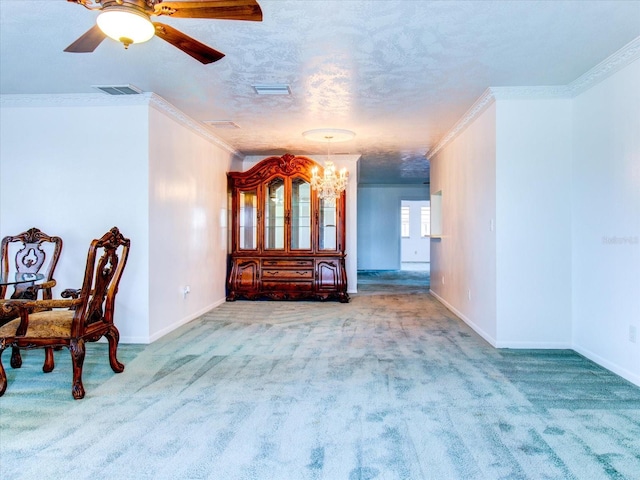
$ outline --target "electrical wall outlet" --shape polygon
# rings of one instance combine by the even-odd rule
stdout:
[[[630,325],[629,328],[629,341],[633,343],[636,343],[637,339],[637,330],[635,325]]]
[[[471,291],[472,290],[468,289],[468,300],[471,300]]]
[[[185,298],[185,300],[187,296],[190,292],[190,286],[188,285],[184,287],[183,292],[183,298]]]

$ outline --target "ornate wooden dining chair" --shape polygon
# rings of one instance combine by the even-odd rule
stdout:
[[[63,299],[57,300],[8,300],[1,305],[4,310],[18,309],[20,317],[0,327],[0,396],[5,392],[7,385],[6,373],[1,361],[2,352],[9,346],[28,349],[64,346],[70,350],[73,369],[72,395],[76,399],[84,398],[85,392],[82,382],[82,371],[85,354],[85,343],[98,341],[103,336],[107,338],[109,345],[109,362],[113,371],[120,374],[124,369],[124,365],[119,362],[116,356],[120,333],[112,321],[118,287],[129,253],[130,241],[121,234],[115,226],[101,238],[92,241],[88,253],[83,284],[80,290],[66,290],[62,293]],[[52,310],[33,312],[33,309],[47,308]]]
[[[36,285],[24,284],[15,285],[11,298],[26,298],[35,300],[38,291],[42,291],[44,299],[52,299],[52,289],[56,284],[53,276],[62,248],[63,243],[60,237],[48,235],[37,228],[33,228],[14,236],[7,236],[2,239],[0,250],[0,261],[2,273],[5,278],[11,273],[11,257],[14,261],[15,273],[21,274],[23,273],[44,274],[44,282]],[[0,285],[0,298],[5,298],[8,289],[7,285]],[[47,251],[51,252],[51,257],[47,263]]]
[[[3,278],[8,279],[9,275],[28,274],[36,274],[40,273],[44,275],[42,283],[27,282],[10,285],[0,283],[0,301],[4,298],[37,300],[39,296],[44,300],[52,299],[52,289],[56,284],[53,275],[61,253],[63,242],[61,238],[56,236],[51,236],[34,227],[17,235],[4,237],[0,245],[0,270]],[[0,327],[18,316],[17,310],[9,311],[0,309]],[[22,362],[18,347],[14,347],[12,351],[11,362],[12,367],[19,368]],[[43,369],[46,373],[50,371],[49,366],[53,359],[52,348],[46,348],[45,353],[45,363]]]

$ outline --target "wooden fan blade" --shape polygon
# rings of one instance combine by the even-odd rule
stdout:
[[[99,25],[95,25],[65,49],[64,52],[83,53],[93,52],[97,47],[106,37],[106,36],[98,26]]]
[[[165,24],[154,22],[156,30],[156,35],[199,61],[204,64],[208,64],[219,60],[226,55],[208,46],[203,44],[170,26]]]
[[[233,20],[262,21],[262,11],[256,0],[211,0],[207,1],[179,1],[181,2],[164,1],[156,5],[154,15],[165,15],[173,17],[190,18],[227,19]]]

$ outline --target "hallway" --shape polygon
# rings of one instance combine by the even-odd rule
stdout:
[[[385,294],[410,294],[429,293],[430,278],[429,263],[421,263],[408,268],[406,263],[402,265],[403,270],[364,270],[358,271],[358,295]]]

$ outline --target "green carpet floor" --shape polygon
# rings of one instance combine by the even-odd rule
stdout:
[[[358,272],[358,292],[360,295],[383,294],[397,293],[401,294],[420,293],[428,293],[430,282],[430,270],[413,271],[405,270],[364,270]]]
[[[56,352],[57,369],[48,375],[41,372],[43,351],[25,351],[22,369],[8,368],[9,353],[2,355],[8,374],[8,390],[0,400],[0,478],[7,479],[329,479],[483,479],[640,479],[640,389],[571,351],[496,350],[426,293],[367,293],[354,295],[350,304],[310,302],[228,302],[149,346],[121,345],[119,357],[127,366],[122,374],[111,373],[104,344],[89,344],[84,376],[87,397],[75,402],[70,394],[71,370],[68,351]]]

